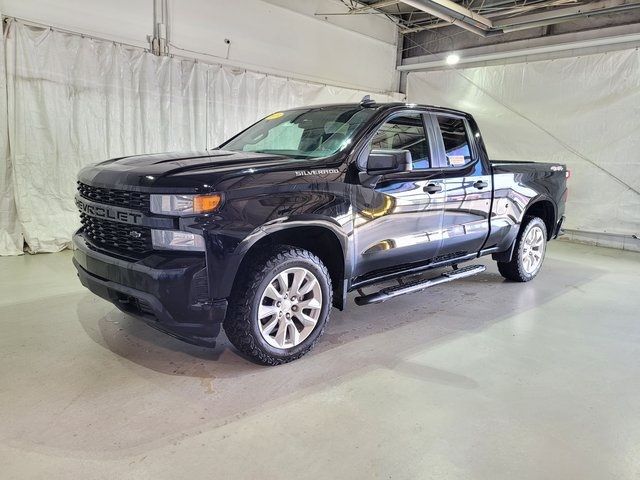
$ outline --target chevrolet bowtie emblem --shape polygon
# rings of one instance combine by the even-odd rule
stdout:
[[[137,238],[135,239],[141,238],[142,234],[140,232],[136,231],[130,231],[129,235],[134,238]]]

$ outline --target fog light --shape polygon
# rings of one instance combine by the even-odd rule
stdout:
[[[151,229],[152,239],[152,244],[155,249],[175,250],[198,251],[205,251],[204,238],[200,235],[188,232],[173,230],[159,230]]]

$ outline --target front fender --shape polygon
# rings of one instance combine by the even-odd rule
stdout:
[[[237,275],[241,273],[242,263],[249,253],[269,239],[290,231],[295,238],[295,230],[299,231],[311,229],[322,229],[331,233],[336,239],[340,247],[344,264],[344,278],[350,278],[352,267],[349,234],[340,223],[334,219],[318,215],[306,214],[293,217],[283,217],[272,220],[254,229],[242,240],[232,252],[225,255],[224,262],[218,263],[218,269],[215,275],[217,280],[212,294],[212,298],[227,298],[231,293]],[[344,286],[339,289],[344,291]]]

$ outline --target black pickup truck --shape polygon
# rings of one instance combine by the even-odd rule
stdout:
[[[523,283],[534,278],[542,267],[547,241],[558,236],[564,217],[567,172],[564,165],[527,162],[490,162],[477,124],[469,114],[449,109],[409,104],[378,104],[365,97],[362,103],[307,107],[273,113],[216,148],[208,151],[141,155],[113,159],[85,168],[79,173],[77,200],[82,226],[74,236],[74,262],[81,282],[96,294],[114,303],[118,308],[186,341],[212,345],[223,324],[227,337],[242,352],[260,363],[273,365],[293,360],[308,352],[323,333],[332,306],[343,309],[348,292],[357,290],[356,305],[368,305],[484,271],[483,265],[458,266],[462,263],[491,253],[505,278]],[[428,278],[427,269],[450,267],[445,273]],[[398,286],[388,286],[391,279],[398,280]]]

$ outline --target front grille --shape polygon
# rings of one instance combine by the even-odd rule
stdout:
[[[151,230],[146,227],[134,226],[127,224],[115,222],[95,217],[91,217],[83,213],[81,215],[82,230],[91,243],[98,247],[108,250],[113,250],[121,252],[125,254],[143,254],[152,250]]]
[[[126,208],[148,212],[150,209],[150,195],[146,193],[96,187],[77,182],[79,195],[88,200],[98,203],[111,205]]]

